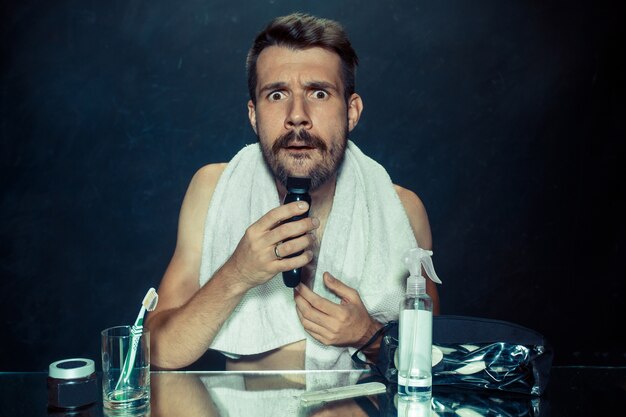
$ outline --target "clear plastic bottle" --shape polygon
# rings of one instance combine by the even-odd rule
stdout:
[[[429,277],[436,283],[441,283],[435,272],[430,257],[433,253],[419,248],[409,250],[405,255],[404,261],[410,271],[410,275],[407,280],[407,291],[401,306],[399,325],[399,354],[398,377],[398,392],[399,396],[423,400],[431,397],[432,389],[432,314],[433,304],[432,300],[425,291],[425,279],[421,273],[423,264]]]
[[[397,417],[432,417],[439,416],[433,412],[430,398],[421,400],[416,400],[415,398],[405,397],[398,397],[397,410]]]
[[[398,394],[406,397],[430,397],[432,382],[431,364],[432,334],[432,301],[430,297],[425,294],[409,294],[405,297],[400,315],[400,361],[398,377]]]

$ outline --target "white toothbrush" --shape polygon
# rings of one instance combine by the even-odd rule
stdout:
[[[131,328],[131,332],[132,338],[130,351],[123,365],[121,373],[115,389],[118,390],[124,385],[128,384],[132,372],[137,350],[138,344],[143,331],[143,324],[144,316],[146,311],[153,311],[156,307],[158,300],[158,294],[154,288],[150,288],[142,301],[142,306],[134,324]]]

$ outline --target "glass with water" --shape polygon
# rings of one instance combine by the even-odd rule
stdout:
[[[150,345],[149,332],[146,330],[134,336],[130,326],[118,326],[102,330],[102,366],[103,372],[102,381],[103,403],[105,409],[114,410],[138,410],[148,407],[150,403]]]

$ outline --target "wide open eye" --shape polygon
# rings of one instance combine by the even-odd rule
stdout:
[[[272,91],[268,96],[268,100],[273,101],[278,101],[283,99],[287,96],[286,95],[283,91]]]
[[[330,96],[329,93],[323,90],[314,90],[312,94],[312,97],[319,100],[323,100],[328,98]]]

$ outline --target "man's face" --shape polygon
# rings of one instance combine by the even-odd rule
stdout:
[[[256,106],[251,100],[248,104],[250,121],[259,139],[265,160],[278,180],[284,184],[288,176],[311,177],[313,190],[319,187],[335,174],[343,158],[348,134],[356,125],[362,109],[361,98],[354,93],[346,104],[341,73],[341,63],[339,55],[321,48],[311,48],[303,50],[293,50],[285,47],[271,46],[262,51],[257,61]]]

